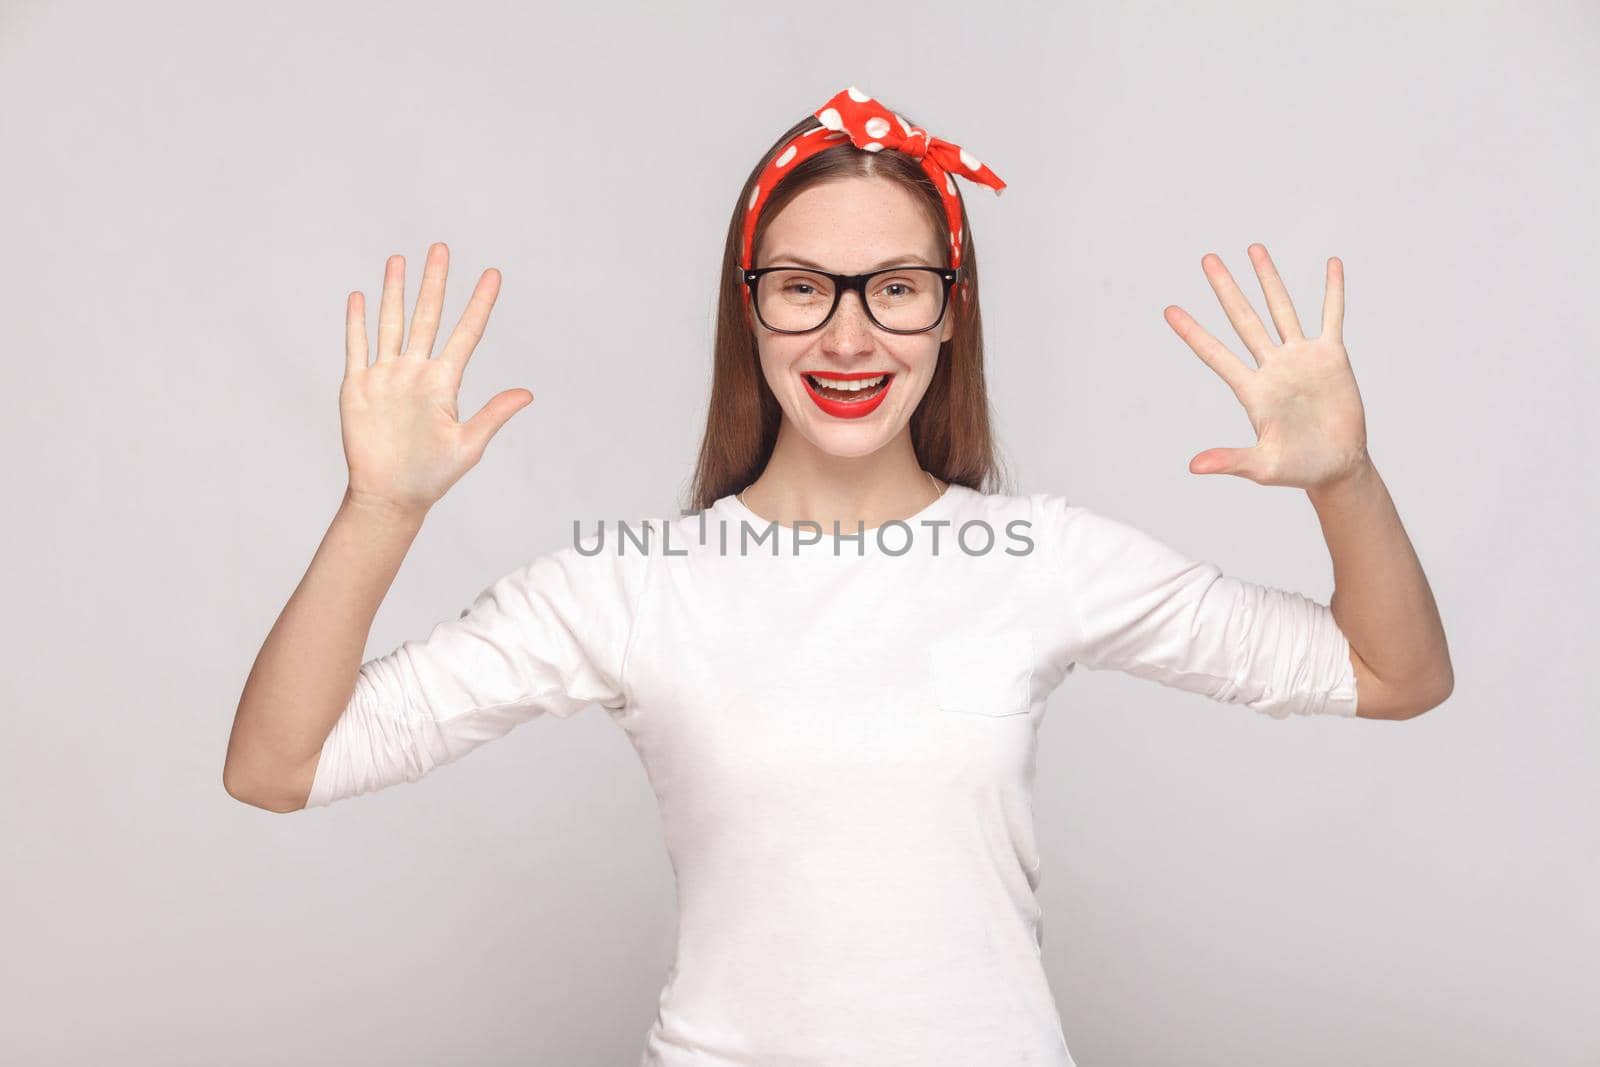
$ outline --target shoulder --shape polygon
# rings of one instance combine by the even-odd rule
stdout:
[[[1045,518],[1053,495],[1041,492],[1018,494],[983,492],[953,482],[947,491],[954,495],[953,504],[944,514],[954,526],[975,521],[987,522],[999,529],[1010,523],[1020,522],[1035,525]]]
[[[660,519],[636,519],[569,525],[563,543],[534,557],[518,573],[523,582],[547,597],[580,600],[598,608],[611,603],[626,608],[635,603],[649,577],[652,557],[661,536]]]
[[[1070,533],[1091,532],[1103,529],[1105,523],[1114,521],[1055,492],[1041,491],[1014,494],[984,493],[968,490],[966,499],[958,510],[963,522],[977,517],[999,527],[1014,523],[1024,524],[1037,535],[1050,541]]]
[[[1095,572],[1109,566],[1138,569],[1154,564],[1164,566],[1179,554],[1171,545],[1128,521],[1099,508],[1078,503],[1055,491],[1037,491],[1023,494],[976,494],[980,500],[974,504],[996,524],[1025,522],[1041,566],[1060,572]]]

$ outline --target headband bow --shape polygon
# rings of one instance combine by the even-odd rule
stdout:
[[[948,224],[951,268],[960,267],[961,212],[953,176],[957,174],[989,187],[999,195],[1007,185],[990,168],[955,143],[932,136],[926,129],[913,125],[852,85],[834,96],[813,113],[822,125],[797,136],[772,158],[758,178],[747,205],[743,231],[741,263],[745,270],[752,268],[753,238],[757,217],[770,192],[797,163],[847,138],[858,148],[871,152],[888,149],[900,151],[920,161],[944,203]]]

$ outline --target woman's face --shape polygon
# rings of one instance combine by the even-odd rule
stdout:
[[[856,292],[845,292],[829,322],[809,334],[781,334],[767,330],[750,314],[765,377],[791,426],[822,451],[839,457],[871,454],[905,430],[934,373],[940,345],[954,334],[955,315],[948,306],[939,325],[921,334],[893,334],[877,328],[867,316]],[[842,274],[866,273],[881,267],[907,265],[946,266],[935,231],[912,192],[889,179],[857,177],[811,186],[786,205],[767,227],[753,266],[807,265]],[[804,376],[855,375],[887,374],[880,399],[864,415],[848,416],[843,403],[873,404],[871,391],[840,394],[843,404],[820,400]]]

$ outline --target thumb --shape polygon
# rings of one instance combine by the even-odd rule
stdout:
[[[464,432],[476,452],[481,455],[488,443],[514,414],[533,400],[533,395],[529,390],[518,388],[504,391],[491,398],[464,426]]]
[[[1212,448],[1201,452],[1191,459],[1188,468],[1192,474],[1230,474],[1249,478],[1254,457],[1252,449],[1226,448]]]

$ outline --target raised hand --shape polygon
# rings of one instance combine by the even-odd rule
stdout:
[[[388,258],[377,324],[377,358],[369,365],[363,294],[357,290],[347,297],[346,368],[339,396],[344,450],[349,470],[348,495],[354,500],[410,513],[425,512],[481,457],[489,441],[512,415],[534,399],[527,389],[509,389],[494,396],[468,422],[458,422],[457,402],[463,370],[482,336],[499,289],[500,273],[491,267],[482,274],[459,321],[438,356],[430,358],[438,330],[448,269],[448,248],[438,242],[429,249],[408,339],[402,349],[405,261],[400,254]]]
[[[1167,306],[1163,317],[1196,354],[1223,379],[1243,405],[1258,439],[1253,448],[1209,448],[1191,458],[1188,469],[1195,474],[1227,473],[1260,483],[1318,490],[1362,469],[1369,462],[1363,406],[1342,339],[1344,277],[1340,259],[1328,259],[1320,336],[1308,340],[1302,332],[1289,296],[1263,244],[1252,244],[1248,250],[1282,343],[1275,343],[1219,257],[1210,253],[1200,263],[1224,310],[1258,366],[1250,368],[1178,306]]]

